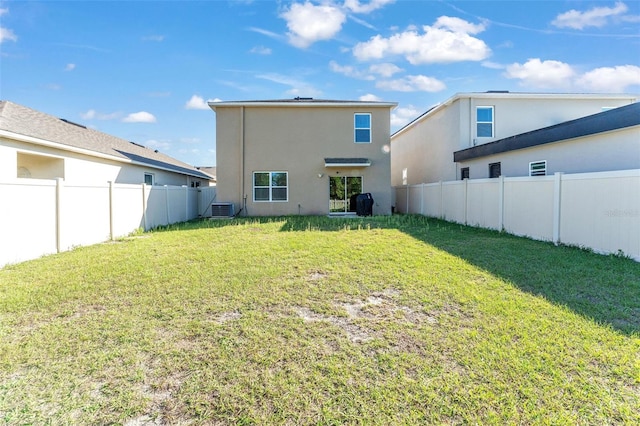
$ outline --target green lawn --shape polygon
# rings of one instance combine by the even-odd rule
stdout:
[[[640,263],[629,260],[414,216],[349,219],[302,217],[199,222],[179,225],[0,269],[0,424],[287,424],[593,424],[640,424]]]

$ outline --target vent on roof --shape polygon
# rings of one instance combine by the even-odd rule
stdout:
[[[129,142],[132,144],[138,146],[142,148],[145,148],[145,146],[132,141]]]
[[[295,96],[294,100],[299,101],[310,101],[314,99],[311,97],[298,97],[300,96],[296,97]]]
[[[70,124],[81,128],[86,129],[87,127],[78,123],[76,123],[72,121],[62,118],[60,118],[60,120],[68,124]]]
[[[485,93],[509,93],[509,91],[507,90],[490,90]]]
[[[216,218],[226,218],[234,216],[234,207],[233,203],[213,203],[211,206],[211,217]]]

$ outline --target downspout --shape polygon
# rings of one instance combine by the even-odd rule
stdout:
[[[245,107],[241,105],[240,114],[241,112],[240,135],[241,150],[240,155],[240,168],[241,172],[240,181],[240,197],[241,209],[246,209],[246,203],[246,198],[244,197],[245,181],[245,122]],[[244,205],[242,204],[244,201]],[[246,216],[246,210],[245,211]]]

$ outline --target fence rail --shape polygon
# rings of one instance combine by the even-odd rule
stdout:
[[[211,200],[215,200],[215,187],[191,188],[184,186],[155,186],[108,183],[104,185],[83,186],[65,184],[64,180],[21,179],[10,182],[0,182],[0,198],[2,205],[0,209],[0,267],[8,264],[36,258],[44,255],[65,251],[74,247],[95,244],[127,235],[140,228],[147,230],[160,226],[210,215]]]
[[[505,231],[513,234],[542,240],[588,248],[600,253],[621,253],[640,262],[640,169],[623,171],[576,174],[566,174],[558,173],[553,176],[482,179],[442,182],[395,187],[396,201],[396,211],[403,213],[415,213],[469,225]]]

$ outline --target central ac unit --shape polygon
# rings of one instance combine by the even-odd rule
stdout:
[[[211,206],[211,217],[218,218],[226,218],[234,216],[234,207],[233,203],[213,203]]]

